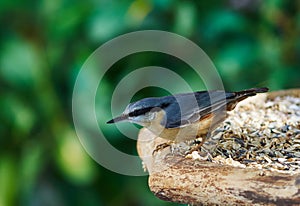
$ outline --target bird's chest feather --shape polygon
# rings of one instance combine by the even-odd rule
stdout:
[[[146,127],[156,135],[162,138],[177,142],[180,142],[197,138],[197,137],[202,135],[206,135],[212,125],[212,115],[208,115],[207,117],[201,118],[201,120],[187,125],[183,127],[177,128],[170,128],[166,129],[163,125],[159,124],[163,121],[164,115],[163,110],[156,115],[155,122],[154,120],[151,124]]]

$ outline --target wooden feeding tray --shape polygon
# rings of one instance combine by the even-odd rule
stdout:
[[[228,119],[215,130],[220,139],[209,159],[203,157],[196,152],[186,156],[176,152],[176,148],[172,153],[169,146],[153,154],[156,146],[167,141],[155,136],[145,128],[140,131],[137,145],[139,154],[143,161],[145,167],[149,173],[149,188],[158,197],[163,200],[180,203],[196,205],[300,205],[300,89],[294,89],[261,94],[250,98],[240,103],[235,110],[230,113]],[[175,146],[183,151],[187,145],[182,144]]]

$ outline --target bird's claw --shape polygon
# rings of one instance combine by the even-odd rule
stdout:
[[[152,155],[153,155],[159,151],[168,147],[172,145],[170,144],[172,143],[167,142],[157,145],[155,149],[153,150]]]

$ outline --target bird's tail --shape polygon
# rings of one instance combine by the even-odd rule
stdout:
[[[264,93],[268,91],[269,89],[267,87],[264,87],[260,88],[253,88],[241,91],[235,92],[234,93],[236,98],[243,97],[253,96],[257,94],[258,93]]]
[[[235,108],[236,104],[241,101],[251,96],[255,96],[258,93],[263,93],[268,91],[269,89],[265,87],[261,88],[253,88],[241,91],[231,93],[232,96],[229,98],[227,99],[229,100],[227,104],[227,110],[229,110],[229,111]]]

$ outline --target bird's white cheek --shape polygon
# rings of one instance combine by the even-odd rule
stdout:
[[[166,116],[164,111],[162,110],[157,112],[156,112],[151,115],[153,115],[152,118],[151,123],[154,125],[161,125],[159,126],[165,125],[166,120]]]
[[[153,121],[156,117],[156,113],[148,113],[146,114],[145,115],[145,120],[146,118],[148,122],[149,122]]]
[[[129,120],[130,122],[138,124],[142,126],[145,126],[146,121],[147,122],[144,116],[139,116],[135,117],[130,117]]]

